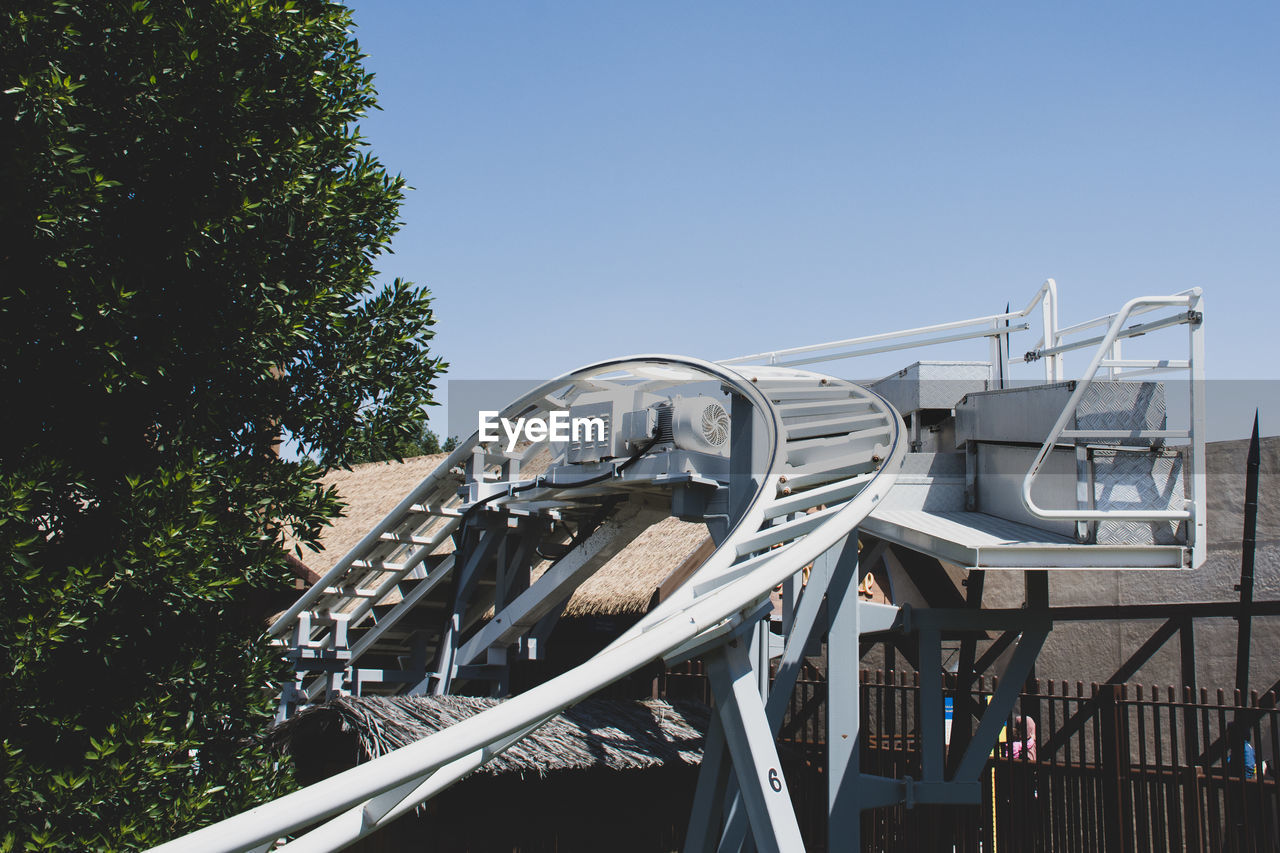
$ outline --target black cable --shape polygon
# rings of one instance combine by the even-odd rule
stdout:
[[[633,464],[659,441],[659,436],[655,427],[655,433],[645,445],[637,450],[624,462],[608,471],[601,474],[571,483],[561,484],[552,482],[544,478],[540,478],[541,483],[549,488],[560,489],[571,489],[593,484],[609,479],[623,472]]]
[[[474,503],[463,512],[460,519],[464,526],[471,514],[489,503],[501,497],[513,495],[540,486],[561,490],[573,489],[605,481],[625,471],[656,444],[660,437],[656,426],[654,434],[647,443],[636,451],[622,463],[601,474],[571,483],[562,484],[553,482],[543,476],[523,485],[510,487],[504,491],[497,492]]]

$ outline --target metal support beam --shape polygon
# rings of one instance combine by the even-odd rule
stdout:
[[[1182,677],[1178,698],[1195,697],[1197,692],[1197,683],[1194,626],[1194,619],[1188,615],[1179,619],[1180,663]],[[1191,698],[1185,705],[1183,717],[1184,753],[1189,764],[1199,750],[1198,718]]]
[[[921,768],[922,780],[928,782],[939,782],[943,780],[944,720],[941,669],[941,632],[935,627],[923,627],[918,634],[919,648],[919,697],[920,717],[918,724],[921,740]]]
[[[747,644],[736,639],[710,655],[707,664],[716,706],[740,791],[744,800],[756,847],[764,853],[779,853],[803,850],[803,842],[756,680]]]
[[[491,521],[483,526],[474,540],[469,534],[463,537],[469,547],[460,567],[454,576],[452,603],[452,611],[438,645],[434,675],[423,681],[423,687],[429,683],[431,692],[436,695],[448,694],[456,664],[457,642],[464,627],[462,623],[479,579],[481,568],[488,563],[507,534],[503,518],[496,524]]]
[[[985,764],[992,745],[1015,701],[1049,631],[1047,626],[1025,630],[997,689],[980,721],[977,731],[959,763],[954,779],[961,782],[977,780]]]
[[[1018,638],[1019,632],[1012,630],[1006,630],[998,637],[992,643],[974,663],[973,668],[975,678],[988,670],[996,661]]]
[[[972,720],[974,713],[972,691],[973,684],[976,679],[975,662],[977,635],[971,632],[966,634],[961,642],[957,672],[957,687],[953,708],[953,719],[950,741],[950,761],[947,772],[954,773],[960,757],[970,741],[972,730]],[[980,608],[984,589],[985,571],[970,571],[966,580],[966,607],[972,609]]]
[[[859,752],[861,740],[859,680],[860,660],[858,595],[856,578],[858,569],[857,534],[855,529],[849,535],[837,562],[835,576],[847,576],[850,580],[842,587],[830,584],[827,597],[828,619],[828,700],[827,717],[828,849],[834,853],[861,853],[861,795]]]
[[[731,394],[731,420],[733,428],[730,438],[730,468],[728,510],[726,521],[740,519],[758,490],[763,473],[768,469],[767,448],[765,431],[756,429],[755,421],[758,416],[751,401],[739,394]],[[717,532],[714,526],[708,523],[714,538]]]
[[[783,651],[766,703],[766,714],[772,734],[777,736],[802,666],[806,647],[815,636],[819,636],[827,625],[830,590],[843,590],[856,585],[857,559],[840,559],[847,548],[857,549],[856,535],[852,544],[846,537],[814,561],[807,584],[800,590]],[[737,851],[746,839],[747,825],[740,798],[735,789],[720,847],[724,850]]]
[[[580,584],[652,524],[665,516],[656,508],[638,504],[625,506],[604,522],[572,550],[558,561],[469,640],[462,644],[457,654],[458,663],[467,664],[479,659],[491,647],[508,645],[537,625],[545,616],[561,608]]]

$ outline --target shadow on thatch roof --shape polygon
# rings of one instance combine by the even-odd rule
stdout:
[[[659,587],[708,538],[705,525],[668,518],[646,530],[578,588],[567,604],[564,615],[572,617],[645,613]],[[356,465],[350,470],[334,470],[324,478],[324,484],[336,487],[347,507],[345,516],[334,520],[321,536],[322,552],[303,551],[302,562],[317,579],[330,569],[447,457],[447,453],[406,459],[403,463],[381,462]],[[537,474],[546,463],[546,459],[525,468],[525,474]],[[447,553],[452,547],[446,542],[436,553]],[[535,578],[548,565],[535,566]],[[397,595],[381,603],[392,604],[399,600]]]
[[[697,702],[640,701],[588,699],[566,710],[476,771],[492,774],[513,773],[544,775],[550,771],[601,768],[620,770],[653,768],[668,765],[698,765],[700,761],[710,710]],[[275,747],[288,750],[294,735],[310,728],[331,728],[336,721],[343,733],[354,733],[363,762],[412,743],[500,703],[498,699],[454,696],[382,697],[339,697],[323,705],[311,708],[273,729],[268,738]]]

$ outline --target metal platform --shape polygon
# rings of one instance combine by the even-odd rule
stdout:
[[[884,509],[876,510],[860,528],[867,533],[962,567],[973,569],[1026,570],[1087,567],[1102,569],[1179,569],[1189,567],[1190,551],[1185,547],[1170,545],[1079,544],[1070,537],[979,512]]]

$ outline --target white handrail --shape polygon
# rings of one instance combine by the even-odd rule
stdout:
[[[1201,289],[1196,288],[1183,294],[1160,297],[1156,296],[1140,297],[1129,301],[1115,314],[1092,359],[1046,439],[1022,482],[1022,504],[1035,517],[1047,520],[1089,521],[1094,520],[1189,520],[1197,518],[1198,488],[1201,484],[1193,482],[1193,510],[1118,510],[1046,509],[1038,506],[1032,496],[1032,488],[1041,468],[1074,414],[1084,394],[1121,333],[1123,325],[1132,314],[1164,307],[1183,305],[1191,307],[1200,303]],[[1193,381],[1191,391],[1193,398],[1193,412],[1203,408],[1195,405],[1198,394],[1202,393],[1201,383]],[[1194,372],[1198,362],[1193,344],[1192,356],[1187,362]],[[1193,437],[1198,433],[1193,422],[1191,433]]]
[[[998,322],[1028,317],[1037,305],[1041,305],[1046,331],[1045,341],[1052,341],[1057,335],[1057,283],[1051,278],[1045,281],[1024,309],[1016,312],[1006,312],[910,329],[763,352],[720,360],[719,364],[734,365],[763,362],[773,365],[784,365],[779,360],[783,358],[905,338],[919,337],[928,334],[975,326],[987,327],[964,337],[982,337],[1004,335],[1010,330],[992,328]],[[894,349],[902,349],[964,339],[959,336],[950,336],[942,339],[920,341],[888,348],[871,347],[850,352],[828,353],[805,359],[786,362],[784,366],[794,366],[873,354]]]

